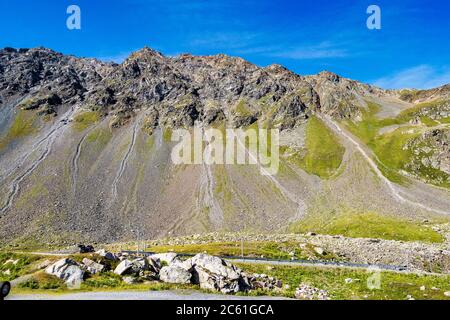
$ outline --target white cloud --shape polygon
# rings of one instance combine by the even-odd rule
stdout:
[[[196,49],[213,49],[217,50],[232,49],[236,49],[245,48],[252,44],[260,35],[255,33],[242,32],[238,33],[228,32],[230,33],[219,32],[215,33],[203,33],[201,38],[196,38],[192,39],[189,43],[190,46]]]
[[[271,55],[277,57],[302,60],[311,59],[337,58],[349,56],[347,50],[339,48],[335,45],[329,42],[323,42],[317,45],[306,47],[292,48],[288,50],[274,53]]]
[[[437,68],[427,65],[420,65],[408,69],[402,70],[396,73],[372,81],[373,84],[379,87],[389,89],[415,88],[416,89],[428,89],[438,87],[450,83],[450,69],[447,67]]]
[[[335,44],[327,41],[315,45],[291,47],[278,45],[279,46],[257,47],[251,48],[243,50],[240,50],[239,54],[255,54],[273,57],[290,59],[297,60],[320,59],[334,58],[338,58],[347,57],[349,54],[347,50],[341,48]]]

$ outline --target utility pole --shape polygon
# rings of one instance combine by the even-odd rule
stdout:
[[[136,235],[137,233],[137,254],[139,257],[140,249],[140,237],[139,226],[137,229]]]

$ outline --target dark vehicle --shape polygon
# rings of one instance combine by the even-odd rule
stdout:
[[[11,285],[10,283],[6,281],[7,282],[0,282],[0,300],[2,300],[10,293]]]

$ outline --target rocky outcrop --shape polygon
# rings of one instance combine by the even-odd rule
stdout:
[[[440,185],[450,184],[450,131],[447,127],[440,129],[436,129],[428,130],[416,137],[410,140],[405,144],[404,149],[410,151],[411,155],[412,155],[410,161],[405,165],[405,169],[421,179],[426,179],[427,182],[434,183]]]
[[[132,262],[128,260],[122,260],[117,266],[114,271],[115,274],[122,275],[126,274],[132,267]]]
[[[278,65],[261,68],[242,59],[224,55],[210,56],[182,55],[171,59],[147,47],[134,53],[122,64],[106,64],[94,59],[82,59],[63,55],[48,49],[36,48],[23,50],[5,49],[0,51],[0,66],[4,71],[0,79],[0,92],[7,100],[17,96],[23,97],[18,107],[28,110],[36,109],[42,114],[57,114],[60,108],[70,104],[79,104],[88,109],[99,111],[102,115],[111,117],[111,127],[122,126],[135,116],[135,111],[141,109],[151,110],[146,123],[151,129],[157,126],[170,127],[190,127],[196,122],[210,124],[216,121],[225,121],[237,127],[247,126],[260,119],[268,117],[282,128],[291,128],[304,120],[311,111],[322,110],[336,117],[348,117],[358,110],[352,95],[337,94],[340,89],[356,88],[360,91],[369,92],[374,89],[324,72],[316,78],[303,78]],[[233,107],[246,100],[248,107],[244,114]],[[259,111],[267,106],[272,110],[268,113]],[[211,108],[211,102],[218,108]]]
[[[281,288],[281,282],[271,277],[264,275],[249,275],[228,262],[220,258],[202,253],[183,261],[177,258],[173,259],[171,263],[167,266],[162,268],[159,275],[161,281],[172,283],[178,283],[185,284],[190,283],[198,285],[204,290],[218,291],[225,294],[229,294],[256,289],[273,290]]]
[[[188,270],[177,265],[173,265],[166,266],[161,269],[159,273],[159,277],[161,281],[169,283],[183,284],[187,284],[191,283],[191,279],[192,275]]]
[[[78,263],[70,259],[66,258],[60,260],[46,268],[45,272],[51,275],[53,275],[65,281],[68,286],[77,286],[83,281],[85,273]]]
[[[94,274],[99,273],[105,270],[105,266],[87,258],[83,258],[82,262],[85,268],[89,273]]]
[[[96,254],[97,254],[102,257],[103,257],[108,260],[115,261],[117,261],[119,258],[113,253],[109,252],[104,249],[102,249],[96,252]]]
[[[199,284],[201,288],[209,290],[218,291],[226,294],[231,293],[235,293],[249,289],[244,285],[248,283],[241,274],[242,273],[239,269],[219,258],[205,254],[199,254],[190,259],[190,264],[192,265],[193,275],[193,284]]]
[[[420,103],[428,101],[437,100],[439,99],[446,100],[450,99],[450,84],[447,84],[436,88],[425,90],[418,90],[408,89],[398,90],[396,93],[398,94],[399,98],[405,101],[413,103]]]
[[[232,294],[240,292],[259,289],[266,290],[280,290],[282,286],[281,281],[263,274],[248,274],[223,259],[203,253],[195,255],[191,258],[183,260],[174,252],[149,256],[145,258],[129,255],[116,266],[113,272],[122,277],[122,281],[127,284],[132,284],[144,281],[159,281],[174,284],[188,284],[197,285],[202,289],[220,292],[226,294]],[[99,274],[110,270],[110,266],[101,264],[84,256],[81,265],[69,258],[62,259],[46,268],[45,272],[64,280],[68,286],[78,286],[83,282],[85,275]],[[168,265],[161,266],[161,261]],[[120,252],[115,256],[121,256]]]
[[[297,289],[296,287],[295,296],[296,298],[302,300],[330,300],[330,298],[328,292],[309,285],[307,284],[300,284],[300,285]]]
[[[154,254],[149,257],[150,258],[156,261],[165,262],[163,263],[169,264],[173,262],[177,257],[177,254],[173,252],[168,252],[170,253],[164,253]]]

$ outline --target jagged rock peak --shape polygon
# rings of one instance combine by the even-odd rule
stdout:
[[[145,61],[146,60],[156,58],[162,59],[166,59],[166,57],[160,52],[146,46],[141,49],[134,52],[126,59],[126,61],[139,60]]]
[[[341,78],[342,77],[332,72],[326,70],[319,72],[317,76],[320,78],[321,78],[334,82],[339,82]]]

